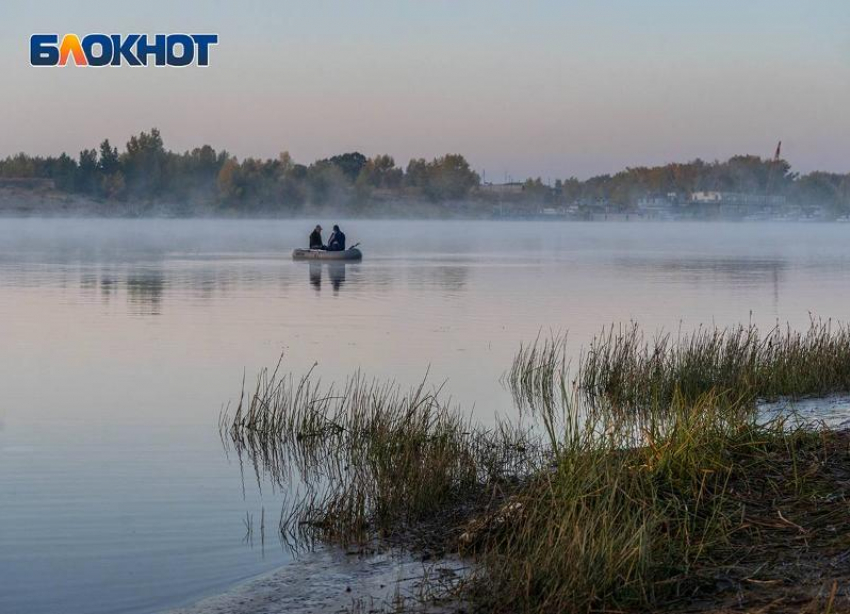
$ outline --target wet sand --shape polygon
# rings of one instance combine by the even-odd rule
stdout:
[[[368,556],[348,555],[336,548],[303,554],[295,563],[240,585],[223,594],[207,598],[191,606],[168,611],[168,614],[306,614],[392,610],[399,599],[412,599],[422,591],[422,577],[432,578],[434,584],[455,581],[466,567],[458,558],[424,562],[409,555],[395,553]],[[435,606],[430,612],[440,611],[439,606]]]

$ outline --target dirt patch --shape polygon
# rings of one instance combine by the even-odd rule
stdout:
[[[741,521],[729,536],[729,544],[714,555],[715,560],[726,557],[726,564],[695,568],[694,576],[705,583],[696,594],[673,605],[672,610],[686,612],[799,612],[850,611],[850,431],[824,431],[820,442],[814,442],[791,453],[787,451],[774,451],[760,471],[736,476],[730,487],[732,503],[741,506]]]

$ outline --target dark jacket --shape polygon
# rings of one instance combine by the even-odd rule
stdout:
[[[340,230],[341,231],[334,231],[331,235],[329,239],[328,246],[328,251],[342,251],[346,249],[346,238],[344,233]]]
[[[309,241],[309,249],[322,249],[323,245],[321,234],[319,230],[315,230],[310,234]]]

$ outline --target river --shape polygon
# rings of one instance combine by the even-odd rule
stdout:
[[[270,485],[244,478],[238,461],[224,452],[218,431],[219,411],[238,398],[243,377],[283,359],[283,368],[300,375],[314,366],[325,382],[337,381],[359,369],[371,376],[412,385],[426,376],[485,424],[515,411],[499,380],[520,344],[550,331],[567,331],[575,352],[605,325],[635,320],[649,331],[690,330],[701,324],[729,325],[753,321],[765,329],[779,322],[805,327],[811,315],[847,320],[850,298],[850,225],[787,223],[589,223],[442,221],[340,221],[350,242],[361,242],[363,263],[331,265],[291,261],[290,249],[303,245],[316,221],[328,228],[335,220],[299,221],[0,219],[0,612],[86,614],[159,612],[246,590],[243,583],[280,569],[301,580],[278,586],[284,598],[305,599],[313,583],[342,585],[364,571],[336,564],[328,552],[302,555],[296,569],[292,554],[272,537],[283,499]],[[265,541],[246,533],[246,522],[256,524],[267,518]],[[381,560],[379,574],[391,574],[392,564]]]

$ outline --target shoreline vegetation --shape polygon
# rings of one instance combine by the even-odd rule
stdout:
[[[459,218],[612,220],[627,219],[850,219],[850,174],[815,171],[805,174],[794,173],[786,160],[741,154],[724,161],[707,162],[699,159],[653,167],[635,167],[582,180],[567,175],[553,180],[531,177],[522,181],[486,182],[486,171],[476,172],[462,154],[448,154],[430,160],[415,158],[402,167],[388,154],[369,156],[351,151],[307,164],[296,162],[286,150],[275,159],[239,158],[205,144],[183,153],[167,150],[160,132],[155,128],[131,137],[121,152],[106,139],[95,149],[84,149],[76,155],[33,156],[23,153],[0,159],[0,216],[69,215],[132,217],[294,217],[332,212],[345,217]]]
[[[767,415],[758,408],[765,399],[807,397],[850,392],[850,328],[814,319],[806,332],[777,328],[763,335],[753,326],[728,329],[702,328],[692,333],[646,338],[638,325],[607,329],[582,353],[573,371],[567,361],[566,337],[542,338],[522,348],[504,378],[521,416],[485,429],[425,382],[409,391],[356,374],[341,386],[324,386],[311,371],[301,378],[281,375],[279,367],[261,372],[253,389],[219,417],[222,437],[255,471],[293,493],[280,520],[281,536],[295,547],[308,547],[317,541],[365,551],[398,546],[434,559],[452,553],[469,562],[471,571],[438,590],[424,591],[446,611],[501,612],[834,612],[850,610],[850,432],[802,422],[796,415]]]

